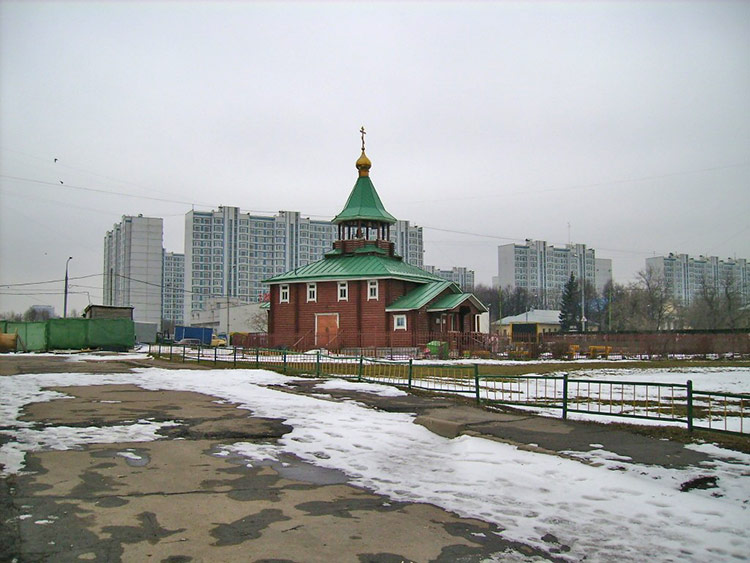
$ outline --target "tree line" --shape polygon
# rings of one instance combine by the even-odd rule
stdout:
[[[8,321],[19,322],[24,322],[45,321],[51,318],[59,318],[59,316],[53,317],[47,309],[39,309],[31,307],[23,313],[17,313],[13,311],[0,314],[0,319]],[[76,309],[72,309],[67,316],[71,318],[79,317],[80,315]]]
[[[729,276],[714,284],[711,280],[701,279],[698,284],[698,290],[689,303],[684,303],[672,297],[672,291],[663,275],[650,266],[638,273],[635,281],[625,284],[609,282],[600,294],[592,284],[586,282],[582,292],[580,282],[572,273],[562,292],[555,307],[561,311],[560,319],[562,331],[580,331],[585,324],[586,330],[619,331],[642,331],[696,329],[723,329],[750,328],[750,303],[743,301],[739,280]],[[506,287],[499,290],[480,284],[474,288],[474,294],[490,307],[490,321],[494,322],[500,318],[520,314],[533,309],[543,309],[541,296],[521,287]]]

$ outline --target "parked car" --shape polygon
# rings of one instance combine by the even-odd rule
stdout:
[[[202,344],[201,340],[196,338],[185,338],[181,340],[176,342],[175,344],[181,346],[189,346],[194,347],[201,346]]]
[[[211,341],[210,346],[215,347],[221,346],[225,346],[228,344],[227,343],[226,339],[213,335]]]

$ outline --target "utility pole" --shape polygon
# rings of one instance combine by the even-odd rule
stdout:
[[[586,249],[584,244],[582,254],[582,269],[581,292],[581,333],[586,331],[585,302],[585,294],[586,272]]]
[[[68,265],[70,260],[72,260],[72,256],[66,260],[64,288],[64,313],[63,318],[67,318],[67,312],[68,290],[68,283],[69,279],[68,274]]]

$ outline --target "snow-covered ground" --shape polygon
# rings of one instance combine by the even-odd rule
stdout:
[[[0,447],[0,460],[9,472],[22,470],[25,451],[74,448],[86,443],[151,440],[165,423],[134,421],[133,425],[89,429],[58,427],[39,430],[16,419],[23,404],[44,401],[65,396],[42,388],[52,386],[131,383],[146,389],[195,391],[239,403],[257,416],[283,417],[294,429],[275,444],[236,443],[225,450],[245,455],[250,463],[291,453],[310,463],[345,471],[353,483],[398,500],[432,503],[462,515],[492,522],[504,529],[502,536],[546,549],[542,536],[550,533],[572,549],[561,557],[573,561],[707,561],[746,560],[750,551],[750,456],[706,445],[690,447],[707,452],[716,460],[687,470],[635,464],[592,443],[588,452],[568,452],[595,465],[551,455],[520,450],[512,446],[474,437],[442,438],[413,423],[414,415],[377,411],[349,401],[331,401],[322,396],[299,396],[268,387],[287,384],[294,379],[264,370],[166,370],[151,368],[127,374],[51,374],[19,375],[0,378],[3,399],[0,414],[11,440]],[[385,387],[330,379],[318,387],[322,395],[330,388],[350,388],[388,394]],[[718,488],[680,492],[680,484],[699,476],[717,477]]]

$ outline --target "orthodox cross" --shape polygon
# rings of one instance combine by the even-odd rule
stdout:
[[[360,130],[362,142],[362,149],[361,149],[364,153],[365,147],[365,136],[366,132],[363,125]]]

